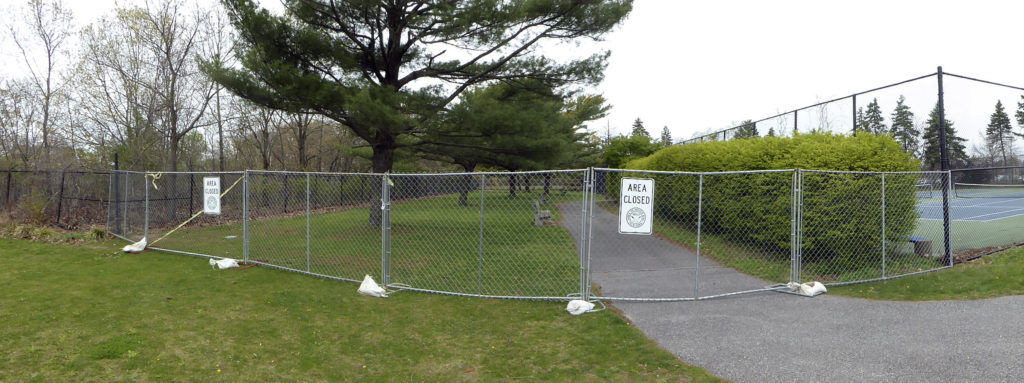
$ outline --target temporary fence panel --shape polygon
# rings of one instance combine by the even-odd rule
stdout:
[[[780,289],[785,282],[821,281],[831,285],[896,277],[950,266],[950,252],[959,261],[978,251],[962,244],[976,218],[988,214],[954,196],[948,172],[873,173],[793,170],[703,173],[596,169],[572,171],[438,174],[346,174],[251,171],[244,173],[115,173],[108,189],[111,231],[133,242],[146,236],[154,248],[201,256],[243,258],[277,268],[355,282],[368,274],[389,287],[459,295],[512,298],[563,299],[578,296],[615,300],[665,301],[702,299],[748,292]],[[205,193],[204,178],[217,178],[222,194],[219,215],[202,215]],[[994,215],[1014,218],[1009,210]],[[649,210],[635,208],[647,203]]]
[[[148,199],[148,242],[150,247],[206,256],[239,259],[243,257],[243,172],[163,172],[145,174]]]

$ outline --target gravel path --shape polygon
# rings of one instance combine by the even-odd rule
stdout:
[[[763,292],[694,302],[658,303],[613,302],[638,329],[686,362],[706,368],[715,375],[738,382],[822,381],[835,382],[871,382],[888,381],[911,382],[1024,382],[1024,295],[975,301],[889,302],[827,296],[809,298],[773,292]],[[637,297],[693,297],[695,254],[655,237],[617,234],[617,217],[598,207],[594,213],[592,257],[592,281],[600,286],[603,296]],[[765,287],[768,283],[720,266],[707,259],[701,259],[700,295]],[[568,228],[579,241],[579,204],[566,203],[561,206]]]

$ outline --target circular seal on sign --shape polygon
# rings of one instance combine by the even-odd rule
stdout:
[[[206,205],[208,210],[217,210],[218,206],[218,201],[216,197],[214,196],[209,196],[206,201]]]
[[[626,223],[630,226],[634,228],[639,228],[645,223],[646,219],[646,215],[642,209],[638,207],[633,207],[627,211],[626,216]]]

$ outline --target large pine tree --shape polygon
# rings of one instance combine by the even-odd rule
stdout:
[[[919,148],[918,138],[921,132],[914,127],[914,114],[905,103],[905,97],[900,95],[895,108],[891,116],[892,125],[890,131],[892,135],[903,147],[905,151],[912,154],[916,154]]]
[[[994,153],[1001,157],[1001,166],[1008,166],[1010,160],[1012,160],[1013,152],[1014,136],[1011,121],[1004,108],[1000,100],[998,100],[994,112],[990,117],[990,123],[988,124],[985,132],[987,140],[993,145]]]
[[[939,136],[940,128],[938,106],[937,103],[929,115],[924,132],[924,150],[923,157],[925,169],[932,170],[937,170],[941,169],[941,153]],[[952,121],[945,119],[945,132],[947,144],[947,151],[951,169],[963,168],[967,166],[968,162],[965,145],[966,139],[962,138],[957,135]]]
[[[340,123],[366,142],[372,151],[373,171],[391,171],[396,150],[420,144],[425,131],[438,125],[449,105],[467,89],[497,81],[515,85],[525,81],[541,81],[554,88],[569,84],[592,84],[600,81],[609,55],[605,52],[567,62],[557,62],[539,53],[540,43],[602,38],[630,12],[633,0],[606,0],[584,1],[538,0],[481,1],[461,0],[343,1],[325,0],[285,0],[285,15],[277,17],[250,0],[222,0],[238,35],[236,43],[240,67],[233,67],[214,57],[204,65],[205,71],[226,89],[260,106],[287,111],[311,111]],[[442,148],[445,142],[431,143]]]

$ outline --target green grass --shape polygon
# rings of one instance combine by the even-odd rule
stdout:
[[[469,193],[467,206],[459,206],[457,194],[421,199],[394,202],[391,207],[391,282],[427,289],[483,295],[560,297],[579,292],[579,258],[568,230],[558,225],[534,226],[532,201],[541,198],[540,192],[520,192],[517,198],[509,198],[504,190],[489,190],[484,194],[485,214],[481,223],[480,192]],[[364,205],[337,211],[315,213],[310,216],[310,250],[308,264],[306,250],[306,215],[285,217],[255,214],[250,226],[250,258],[294,269],[356,280],[368,274],[380,279],[382,249],[380,228],[368,226],[368,208]],[[154,246],[217,256],[242,258],[242,227],[240,223],[226,225],[204,226],[197,223],[174,233]],[[566,201],[580,201],[580,193],[552,193],[544,209],[551,210],[556,221],[562,219],[556,204]],[[167,230],[154,230],[154,239]]]
[[[476,299],[403,292],[383,300],[356,295],[356,284],[320,279],[268,268],[212,270],[205,259],[150,251],[136,255],[118,253],[119,241],[70,245],[54,245],[20,240],[0,239],[0,278],[7,288],[0,296],[0,381],[371,381],[718,381],[701,369],[684,364],[646,338],[615,313],[606,311],[575,317],[564,312],[564,303]]]
[[[870,299],[909,301],[978,299],[1024,294],[1024,248],[1017,247],[1009,250],[985,256],[974,261],[959,264],[947,270],[877,282],[833,287],[829,289],[829,294]]]

